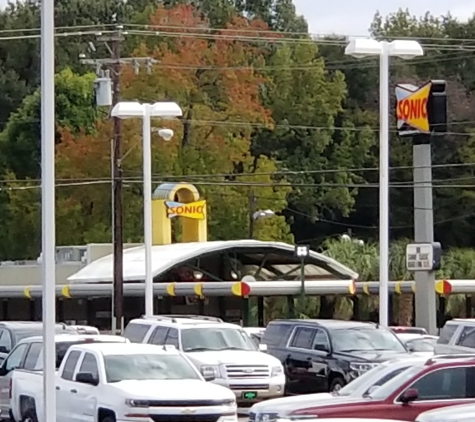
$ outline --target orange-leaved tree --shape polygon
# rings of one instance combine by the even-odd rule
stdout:
[[[165,142],[153,142],[153,160],[154,172],[163,180],[189,181],[196,184],[205,194],[210,203],[210,238],[233,238],[246,236],[249,217],[249,188],[241,185],[256,179],[247,177],[240,185],[230,181],[236,174],[257,172],[264,168],[266,185],[272,189],[273,174],[277,169],[276,163],[265,157],[253,157],[250,150],[252,135],[258,127],[273,127],[271,112],[261,102],[261,92],[267,80],[259,69],[265,64],[266,38],[280,36],[269,31],[265,23],[237,16],[233,18],[225,29],[218,30],[211,28],[205,18],[190,5],[180,5],[173,8],[159,8],[151,15],[150,26],[157,29],[158,35],[147,35],[136,51],[137,56],[149,56],[159,61],[151,73],[143,71],[136,74],[133,69],[125,69],[122,81],[124,98],[149,102],[164,101],[175,101],[183,108],[183,119],[179,122],[156,120],[154,127],[171,127],[175,132],[175,138],[165,146]],[[286,205],[286,190],[279,187],[269,200],[269,196],[256,194],[257,201],[266,202],[267,207],[279,213]],[[272,229],[272,233],[287,233],[284,237],[288,238],[288,230],[282,218],[283,229]]]

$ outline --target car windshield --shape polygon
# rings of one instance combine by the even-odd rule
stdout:
[[[337,352],[373,351],[390,351],[404,353],[406,349],[396,336],[390,331],[385,329],[373,327],[369,328],[358,327],[358,328],[337,329],[332,331],[332,338],[333,350]]]
[[[187,352],[233,350],[237,350],[254,351],[258,350],[257,346],[247,334],[241,329],[215,327],[209,328],[194,328],[186,329],[181,331],[181,339],[183,351]]]
[[[200,376],[187,360],[180,355],[150,354],[138,354],[134,355],[106,355],[104,358],[106,377],[108,383],[112,383],[127,380],[201,380]]]
[[[407,369],[380,387],[368,396],[374,399],[382,400],[393,394],[395,390],[418,374],[424,367],[419,365],[413,366]]]
[[[412,339],[414,340],[410,340],[405,343],[406,345],[411,351],[416,352],[434,352],[435,345],[436,343],[436,339]]]

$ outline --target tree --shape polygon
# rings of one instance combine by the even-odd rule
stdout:
[[[18,179],[29,178],[37,179],[40,174],[40,141],[41,133],[40,122],[41,118],[40,91],[38,90],[33,94],[29,95],[23,100],[21,108],[12,115],[5,129],[0,135],[0,153],[4,158],[3,164],[8,171],[12,171]],[[76,75],[69,69],[65,69],[57,75],[55,80],[56,88],[56,125],[66,127],[75,132],[82,130],[90,131],[95,120],[93,84],[96,75],[90,73],[83,76]],[[56,142],[61,142],[61,136],[56,136]]]

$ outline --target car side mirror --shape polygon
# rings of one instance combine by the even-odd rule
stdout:
[[[268,349],[266,344],[264,344],[260,343],[259,346],[258,345],[260,351],[262,352],[266,352]]]
[[[6,360],[5,360],[1,363],[0,370],[0,376],[5,376],[8,372],[6,368]]]
[[[319,344],[317,344],[314,346],[314,350],[317,351],[323,352],[328,354],[329,356],[331,353],[327,346]]]
[[[367,392],[367,395],[371,395],[373,393],[377,390],[378,390],[380,386],[374,385],[370,387]]]
[[[413,344],[406,344],[406,346],[409,352],[414,352],[415,350],[415,348]]]
[[[5,346],[0,346],[0,353],[9,353],[9,351],[7,347]]]
[[[82,373],[78,373],[76,376],[76,381],[82,383],[91,385],[96,386],[98,385],[98,380],[91,374],[93,373],[83,372]]]
[[[408,389],[401,395],[400,399],[403,404],[408,404],[418,399],[419,395],[418,394],[418,390],[416,389]]]

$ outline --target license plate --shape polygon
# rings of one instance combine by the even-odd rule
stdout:
[[[247,400],[253,400],[257,399],[258,393],[255,391],[243,391],[241,397],[242,395],[242,399]]]

